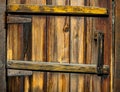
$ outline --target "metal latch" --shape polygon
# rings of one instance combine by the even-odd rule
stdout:
[[[95,33],[95,39],[97,42],[98,56],[97,68],[97,72],[98,76],[100,76],[104,73],[103,72],[104,58],[104,34],[102,32],[99,32]]]

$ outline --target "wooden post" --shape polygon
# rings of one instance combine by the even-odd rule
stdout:
[[[6,36],[5,21],[5,16],[6,4],[6,0],[0,0],[0,92],[6,92],[6,71],[5,67],[6,61]]]
[[[120,4],[119,6],[120,0],[114,0],[115,2],[115,70],[113,71],[115,71],[114,75],[115,74],[114,81],[113,85],[114,83],[113,92],[119,92],[120,90],[119,83],[120,85],[120,55],[119,57],[120,53]]]

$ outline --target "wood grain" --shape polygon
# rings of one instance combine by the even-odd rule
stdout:
[[[110,64],[112,64],[112,58],[111,60],[112,52],[112,0],[110,0],[109,2],[107,1],[106,1],[102,0],[104,1],[98,0],[95,2],[95,6],[101,7],[105,7],[106,8],[107,6],[109,13],[109,17],[107,18],[98,18],[95,20],[95,24],[94,28],[95,27],[94,29],[97,31],[100,31],[104,33],[104,64],[112,65]],[[111,88],[110,90],[110,83],[112,80],[111,81],[111,76],[107,76],[109,77],[102,77],[101,80],[101,84],[99,83],[96,84],[99,86],[100,86],[102,87],[98,89],[102,91],[99,92],[110,92]],[[110,67],[110,72],[111,70],[111,66]]]
[[[48,62],[56,61],[62,63],[63,61],[68,62],[69,62],[69,31],[68,33],[69,29],[69,21],[68,17],[62,17],[58,16],[56,17],[50,16],[49,18],[48,16],[47,26],[48,36],[47,34],[48,38],[48,47],[47,56]],[[69,92],[69,74],[61,74],[53,73],[49,73],[48,78],[48,92],[58,92],[56,91],[63,92]],[[50,5],[63,5],[63,6],[67,4],[68,4],[69,1],[65,0],[51,0],[47,3]]]
[[[112,90],[115,92],[119,92],[119,88],[120,78],[120,56],[119,58],[120,52],[120,27],[119,29],[120,23],[120,7],[118,3],[120,3],[120,1],[118,0],[116,0],[115,3],[115,68],[112,70],[115,70],[115,73],[113,74],[115,74],[113,86],[114,89]]]
[[[5,21],[5,16],[6,4],[6,0],[0,0],[0,91],[2,92],[6,92],[7,91],[6,84],[6,71],[5,67],[6,61],[6,36]]]
[[[84,63],[84,64],[96,64],[97,63],[97,54],[98,54],[96,46],[97,47],[96,42],[94,42],[94,39],[93,36],[95,31],[102,31],[105,34],[105,51],[104,51],[104,64],[109,65],[112,64],[111,62],[113,61],[111,60],[112,55],[111,52],[113,51],[111,49],[112,48],[112,27],[111,26],[112,24],[112,18],[111,17],[113,16],[111,15],[111,5],[112,0],[108,2],[104,0],[21,0],[22,3],[25,4],[40,4],[41,6],[48,4],[48,5],[53,5],[52,9],[54,6],[59,5],[65,6],[64,5],[69,5],[76,6],[76,7],[80,5],[92,6],[92,7],[104,7],[104,9],[108,9],[109,12],[109,17],[107,16],[106,17],[101,17],[99,16],[99,18],[92,18],[90,16],[88,16],[90,18],[78,17],[78,16],[73,17],[73,16],[70,19],[69,16],[68,17],[65,17],[65,16],[47,16],[47,20],[46,20],[46,16],[34,16],[32,17],[32,40],[30,39],[30,41],[29,42],[32,42],[29,45],[32,46],[32,52],[29,53],[32,53],[32,59],[30,59],[31,56],[29,57],[29,60],[31,60],[34,61],[36,64],[37,62],[35,62],[36,61],[48,61],[54,63],[56,61],[60,63],[60,67],[62,66],[62,68],[58,68],[57,66],[55,66],[56,64],[49,65],[49,63],[45,63],[46,64],[41,66],[41,64],[39,66],[41,66],[39,69],[38,67],[34,66],[34,62],[33,65],[30,65],[30,69],[36,69],[37,68],[37,70],[48,69],[44,71],[49,71],[51,66],[54,67],[51,69],[54,71],[57,69],[57,71],[63,70],[66,71],[66,67],[69,70],[69,72],[72,70],[73,66],[70,67],[68,67],[70,65],[64,66],[65,61],[66,63],[70,63],[78,64],[78,65]],[[58,73],[38,73],[38,72],[34,72],[34,73],[31,79],[33,80],[29,80],[30,78],[29,77],[25,77],[24,82],[25,84],[24,92],[32,91],[32,92],[110,92],[110,90],[112,90],[112,77],[111,77],[111,74],[110,77],[103,77],[101,78],[95,75],[70,74],[61,73],[61,74],[58,74]],[[22,31],[23,25],[13,24],[8,26],[8,31],[10,30],[10,32],[8,32],[8,38],[7,39],[8,40],[8,57],[9,59],[22,59],[18,57],[22,57],[23,60],[23,55],[22,54],[19,54],[23,52],[24,47],[23,47],[24,42],[22,42],[24,37],[23,36],[24,34],[22,35]],[[21,87],[23,80],[19,77],[16,78],[16,79],[12,78],[9,80],[9,85],[12,85],[7,87],[9,87],[9,92],[20,92],[24,88]],[[116,76],[119,77],[119,72],[117,72],[117,67],[119,67],[119,62],[116,63]],[[10,4],[12,3],[21,3],[15,0],[10,0],[7,2]],[[116,33],[116,43],[118,43],[119,42],[119,40],[117,40],[119,37],[119,33]],[[116,54],[119,54],[119,52],[117,52],[117,49],[119,49],[119,45],[118,44],[116,44]],[[27,54],[25,54],[25,59],[24,60],[28,60],[28,57]],[[116,61],[118,61],[119,60],[119,57],[116,56]],[[115,85],[116,89],[114,89],[118,91],[118,89],[119,87]],[[119,83],[119,79],[116,79],[115,82]],[[117,28],[118,28],[119,25],[119,22],[116,24]],[[118,11],[116,12],[117,17],[119,15]],[[14,66],[15,68],[20,68],[20,67]],[[116,7],[117,10],[119,10],[119,7]],[[25,67],[25,65],[23,65],[24,66],[24,69],[29,67]],[[48,64],[50,67],[45,66]],[[110,82],[111,82],[111,88],[110,88]],[[94,69],[97,68],[94,66]],[[111,67],[110,67],[110,71],[111,71]],[[32,86],[30,82],[32,82]],[[14,85],[17,87],[15,88]],[[30,64],[33,62],[30,62]],[[75,67],[75,69],[78,67]],[[15,30],[15,32],[13,30]],[[42,63],[42,62],[40,62],[40,63]],[[97,71],[95,70],[95,72]],[[38,81],[40,81],[39,83]],[[119,19],[119,18],[116,18]],[[21,36],[21,37],[18,37]],[[53,12],[54,13],[54,11]]]
[[[85,41],[84,36],[85,38],[84,31],[85,31],[84,28],[84,17],[71,17],[70,23],[71,21],[70,28],[71,26],[70,41],[70,62],[73,63],[78,63],[83,64],[85,60],[84,61],[85,57],[85,49],[84,44],[85,46]],[[84,75],[72,74],[71,73],[71,78],[70,82],[71,80],[70,87],[70,91],[73,92],[84,92]],[[72,6],[83,6],[84,4],[84,0],[70,0],[71,7]]]
[[[8,5],[7,8],[8,13],[16,13],[14,12],[19,13],[32,13],[36,14],[34,13],[43,14],[61,14],[76,15],[90,15],[88,16],[93,15],[97,15],[95,16],[100,15],[102,16],[103,15],[108,15],[107,9],[105,8],[96,7],[92,7],[88,6],[90,7],[84,6],[67,6],[69,5],[64,6],[60,6],[60,4],[57,6],[50,6],[46,5],[48,6],[34,5],[27,5],[19,4],[16,4],[12,5]]]
[[[22,50],[23,52],[22,47],[22,43],[23,39],[21,38],[23,38],[22,33],[23,35],[22,26],[22,25],[15,24],[13,25],[8,25],[8,30],[7,34],[8,32],[7,37],[7,59],[9,60],[13,59],[17,60],[21,60],[22,58]],[[17,92],[15,91],[20,92],[20,90],[24,90],[22,88],[22,83],[21,85],[22,79],[21,77],[9,77],[8,80],[8,92]]]
[[[98,42],[95,42],[94,37],[94,27],[93,29],[94,23],[94,18],[92,17],[88,17],[90,18],[86,17],[85,20],[85,25],[84,26],[86,31],[85,32],[85,38],[86,36],[85,41],[86,45],[85,46],[86,51],[84,52],[86,52],[85,59],[85,63],[88,64],[97,64],[98,61],[97,56],[98,58],[97,45],[96,43]],[[95,91],[99,92],[100,91],[98,88],[99,88],[99,84],[98,86],[97,83],[100,83],[99,78],[101,78],[95,75],[86,75],[85,78],[85,87],[88,87],[86,88],[85,88],[85,92],[97,92]],[[93,0],[86,0],[85,3],[86,6],[91,6],[95,7],[95,1]],[[95,86],[93,82],[95,81],[96,85],[95,83]],[[98,78],[94,78],[94,76],[96,77]],[[99,90],[95,90],[97,89],[98,89]]]
[[[44,46],[45,48],[45,44],[46,38],[45,40],[46,36],[45,38],[46,30],[46,16],[33,16],[32,19],[32,61],[38,60],[41,61],[43,60],[46,61],[46,57],[45,59],[46,55],[45,49]],[[34,72],[32,78],[32,83],[31,88],[32,86],[31,91],[34,92],[45,92],[46,88],[45,90],[46,87],[45,78],[44,79],[45,75],[44,73]],[[31,0],[26,0],[26,4],[35,4],[46,5],[46,0],[33,0],[29,1]]]
[[[27,23],[31,23],[31,18],[18,17],[14,16],[7,16],[7,23],[10,24],[20,24]]]
[[[55,21],[55,17],[53,16],[47,16],[47,60],[48,62],[57,61],[57,44],[56,31],[58,30],[55,30],[55,24],[56,26]],[[57,92],[58,90],[58,73],[48,73],[47,76],[47,92]],[[47,0],[47,5],[55,5],[55,0]]]
[[[78,73],[83,73],[90,74],[88,73],[93,74],[97,74],[97,65],[95,64],[77,64],[61,63],[52,63],[48,62],[50,63],[46,62],[36,62],[24,61],[20,61],[10,60],[7,65],[7,68],[14,69],[26,70],[41,71],[48,71],[53,72],[51,71],[58,72],[66,72],[71,73],[69,72]],[[108,65],[104,65],[103,68],[103,74],[109,74],[109,67]]]
[[[17,24],[10,24],[12,25],[8,25],[7,36],[7,59],[10,60],[10,59],[23,60],[22,58],[23,46],[22,48],[23,40],[23,25],[19,24],[21,25]],[[8,92],[18,92],[23,91],[23,86],[21,85],[23,85],[22,81],[23,83],[23,78],[21,77],[8,77]],[[8,0],[7,3],[10,4],[14,4],[12,3],[16,4],[20,4],[20,0]]]

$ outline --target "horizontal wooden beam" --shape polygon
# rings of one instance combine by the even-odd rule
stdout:
[[[93,74],[97,74],[97,66],[94,64],[75,64],[61,63],[57,63],[43,62],[39,62],[23,61],[18,61],[10,60],[9,62],[8,60],[7,67],[9,69],[16,69],[29,70],[36,71],[55,72],[59,72],[74,73],[78,73]],[[103,74],[109,74],[109,67],[108,65],[104,65],[103,68]]]
[[[7,72],[7,76],[31,76],[32,75],[32,71],[20,70],[8,69]]]
[[[7,16],[7,23],[10,24],[17,24],[30,23],[32,22],[32,19],[30,18],[21,17],[15,16]]]
[[[102,8],[90,6],[48,6],[34,5],[18,4],[11,4],[13,5],[8,5],[7,8],[7,12],[10,13],[17,13],[21,14],[22,13],[27,14],[31,13],[32,14],[51,14],[62,15],[60,14],[65,15],[85,15],[83,16],[88,15],[90,16],[91,15],[96,15],[94,16],[99,15],[108,15],[108,12],[106,8]]]

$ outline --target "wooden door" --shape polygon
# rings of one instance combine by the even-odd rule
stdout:
[[[57,5],[84,6],[93,6],[107,8],[109,13],[108,12],[108,16],[100,17],[102,16],[93,17],[95,16],[90,17],[88,16],[82,17],[84,16],[62,16],[40,15],[29,15],[25,16],[19,15],[19,16],[32,18],[32,20],[31,24],[25,23],[26,24],[21,23],[17,24],[8,24],[7,35],[7,59],[10,60],[30,60],[34,62],[35,61],[54,62],[64,63],[81,64],[97,64],[97,56],[98,52],[97,49],[97,45],[94,39],[94,36],[96,32],[100,32],[104,33],[104,64],[110,66],[110,74],[107,76],[103,76],[101,77],[97,75],[89,74],[67,73],[45,72],[33,72],[33,75],[31,76],[8,77],[8,92],[112,92],[112,78],[111,74],[112,68],[111,69],[112,63],[112,36],[113,38],[112,29],[112,0],[7,0],[7,4],[29,4],[52,5]]]

